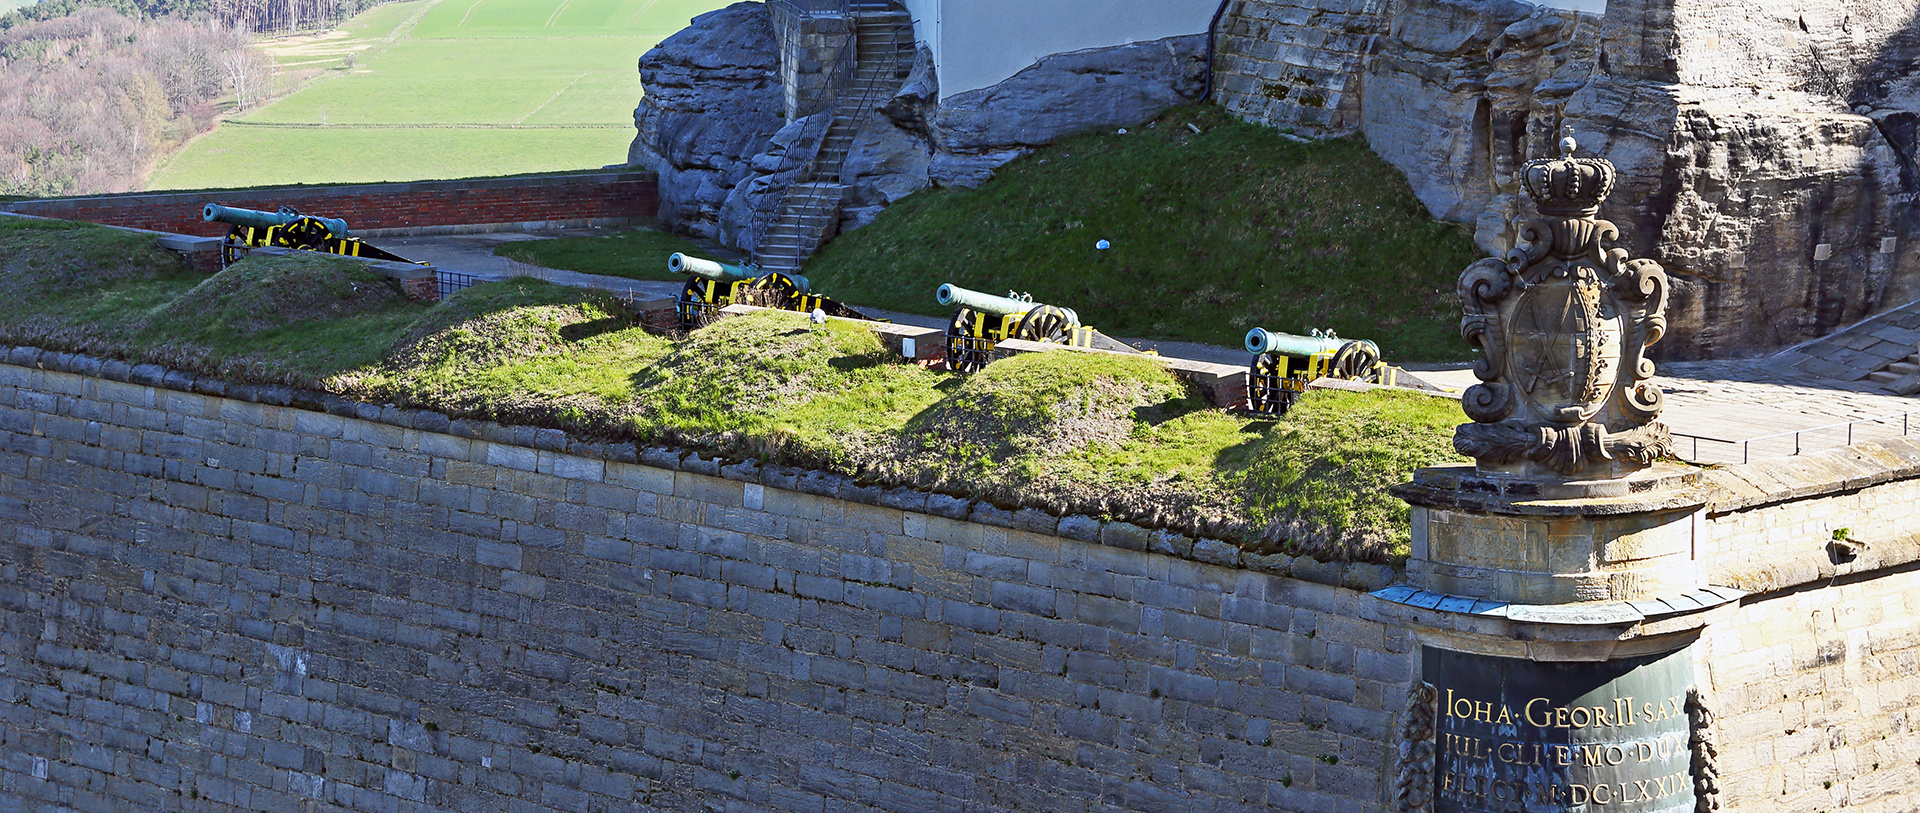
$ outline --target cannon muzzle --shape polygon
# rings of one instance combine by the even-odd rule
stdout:
[[[1256,326],[1245,336],[1245,347],[1247,351],[1256,355],[1269,352],[1277,352],[1288,356],[1304,358],[1315,354],[1335,352],[1352,341],[1336,337],[1302,336],[1280,332],[1271,332]],[[1361,343],[1372,349],[1374,357],[1378,358],[1378,349],[1372,342],[1362,340]]]
[[[218,222],[255,228],[264,228],[288,225],[303,216],[293,210],[284,208],[277,212],[268,212],[208,203],[203,210],[203,220],[211,222]],[[343,219],[307,216],[325,226],[334,238],[347,238],[349,230],[347,222]]]
[[[686,255],[682,253],[673,253],[668,260],[668,271],[675,273],[683,273],[723,282],[732,282],[750,279],[759,276],[749,267],[721,263],[716,261]],[[788,275],[802,286],[802,293],[806,290],[804,278],[792,275]]]
[[[950,284],[943,284],[936,293],[937,301],[943,306],[958,306],[999,316],[1014,314],[1023,314],[1045,306],[1039,303],[992,295],[966,289]],[[1073,326],[1080,325],[1076,312],[1068,308],[1055,308],[1067,315]]]

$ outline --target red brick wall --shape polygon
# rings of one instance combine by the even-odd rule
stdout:
[[[287,205],[303,213],[345,219],[355,234],[378,229],[564,221],[649,221],[657,214],[657,177],[647,172],[614,171],[605,173],[521,178],[263,189],[226,193],[149,193],[24,201],[0,205],[16,213],[212,237],[225,234],[227,226],[202,220],[201,213],[205,203],[272,211]]]

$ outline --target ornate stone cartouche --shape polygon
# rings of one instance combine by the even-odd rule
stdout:
[[[1471,264],[1459,278],[1458,292],[1465,310],[1461,335],[1484,352],[1474,371],[1481,382],[1463,393],[1463,409],[1474,422],[1456,428],[1455,449],[1475,459],[1481,471],[1585,480],[1620,477],[1647,467],[1670,450],[1670,433],[1657,419],[1664,398],[1650,380],[1656,368],[1643,352],[1664,335],[1668,279],[1661,265],[1649,259],[1629,259],[1627,251],[1605,246],[1619,236],[1616,226],[1595,216],[1616,180],[1614,166],[1604,159],[1572,157],[1576,146],[1570,132],[1560,143],[1560,158],[1532,160],[1522,170],[1524,188],[1541,216],[1521,226],[1518,244],[1504,259],[1486,258]]]

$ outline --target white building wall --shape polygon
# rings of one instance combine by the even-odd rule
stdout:
[[[928,45],[934,58],[942,97],[997,84],[1049,54],[1162,39],[1173,36],[1205,33],[1220,0],[902,0],[915,22],[916,37]]]

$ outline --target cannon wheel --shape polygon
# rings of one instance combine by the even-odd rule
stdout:
[[[1331,361],[1331,371],[1334,377],[1371,383],[1378,383],[1377,365],[1380,359],[1377,353],[1368,343],[1360,341],[1352,341],[1346,343],[1337,350]]]
[[[1061,342],[1067,338],[1075,323],[1062,309],[1048,305],[1042,305],[1027,313],[1022,319],[1015,337],[1026,340],[1045,342]]]
[[[1285,355],[1273,351],[1256,355],[1249,372],[1248,383],[1248,404],[1251,411],[1266,415],[1285,415],[1296,394],[1285,387],[1285,373],[1289,360]]]
[[[788,275],[776,272],[763,275],[753,280],[749,285],[742,299],[747,300],[746,304],[792,311],[800,311],[804,293]]]
[[[973,326],[985,316],[967,308],[961,308],[956,313],[946,331],[946,361],[948,370],[969,373],[977,371],[986,365],[993,344],[981,336],[973,335]]]
[[[282,234],[286,246],[293,249],[324,252],[329,250],[328,242],[332,235],[325,225],[314,218],[303,216],[284,227]]]
[[[691,331],[710,324],[718,319],[718,308],[713,304],[706,301],[707,288],[713,282],[699,277],[690,277],[685,285],[676,302],[680,328],[685,331]]]
[[[240,233],[243,227],[234,226],[224,237],[221,246],[221,266],[223,270],[243,257],[244,250],[251,247],[245,238]]]

